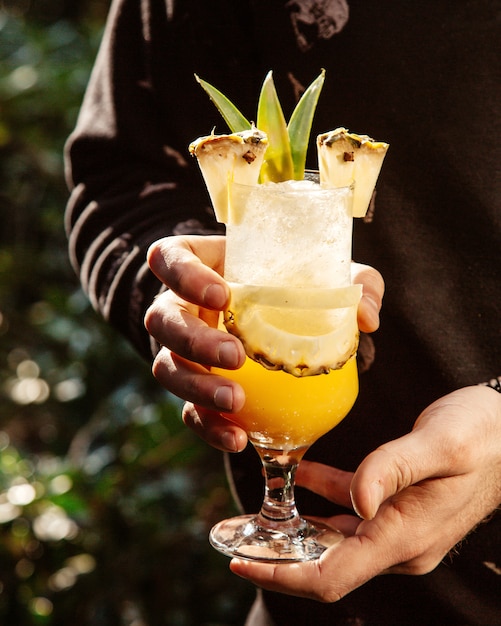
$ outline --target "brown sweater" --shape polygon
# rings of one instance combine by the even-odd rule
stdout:
[[[309,457],[351,470],[379,444],[408,432],[422,408],[453,389],[501,375],[501,308],[499,292],[501,238],[499,120],[499,4],[498,0],[410,1],[314,0],[293,1],[261,0],[115,0],[78,123],[67,145],[68,182],[72,191],[66,215],[72,262],[96,310],[126,335],[144,357],[151,360],[150,340],[143,327],[143,314],[160,286],[145,265],[145,251],[151,242],[170,233],[218,231],[197,166],[187,154],[188,142],[212,129],[226,133],[225,125],[192,76],[196,73],[222,89],[250,119],[255,115],[258,90],[267,70],[272,69],[286,115],[290,113],[299,91],[325,67],[327,75],[312,136],[340,125],[391,143],[379,183],[373,220],[355,224],[354,257],[381,270],[387,286],[380,330],[373,336],[376,358],[370,370],[362,376],[360,398],[349,417],[311,449]],[[473,534],[453,561],[422,577],[381,576],[332,606],[266,593],[266,603],[279,624],[382,625],[492,625],[501,623],[501,579],[485,563],[501,564],[501,524],[499,514]],[[234,479],[244,508],[256,510],[262,494],[254,452],[232,456]],[[298,493],[301,512],[333,514],[333,507],[308,493]]]

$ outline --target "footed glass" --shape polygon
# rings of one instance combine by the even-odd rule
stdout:
[[[299,462],[310,445],[335,426],[348,414],[358,395],[358,380],[355,356],[358,343],[357,309],[361,288],[350,284],[353,188],[328,188],[310,180],[249,186],[233,185],[230,192],[226,244],[225,275],[233,294],[224,318],[227,329],[243,341],[248,356],[243,367],[236,371],[220,370],[221,375],[239,381],[247,394],[242,412],[226,415],[246,431],[262,462],[265,479],[263,504],[259,513],[221,521],[210,532],[210,543],[227,556],[270,562],[292,562],[316,559],[329,547],[343,538],[339,532],[314,519],[301,517],[297,511],[294,495],[294,479]]]

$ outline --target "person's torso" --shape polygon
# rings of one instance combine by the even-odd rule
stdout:
[[[258,91],[267,71],[272,70],[286,117],[290,115],[298,95],[325,67],[327,74],[314,122],[313,135],[341,126],[391,143],[378,185],[372,222],[358,221],[354,234],[355,259],[380,269],[387,283],[380,330],[374,334],[375,360],[369,371],[362,375],[360,396],[351,414],[311,449],[310,457],[351,471],[375,446],[408,432],[418,415],[430,402],[454,389],[501,374],[500,256],[501,234],[499,143],[500,120],[495,108],[499,98],[499,2],[493,0],[438,2],[335,0],[278,1],[274,0],[179,0],[169,5],[168,38],[152,39],[163,60],[154,70],[156,85],[166,111],[169,137],[177,136],[177,149],[187,151],[188,142],[203,134],[228,132],[219,114],[195,80],[195,73],[219,88],[251,119],[256,115]],[[482,563],[501,559],[500,547],[488,537],[499,536],[499,519],[495,519],[473,538],[449,568],[445,567],[421,579],[388,578],[375,580],[333,608],[297,600],[296,623],[375,624],[487,624],[478,607],[501,612],[495,601],[499,578]],[[261,488],[257,458],[232,456],[236,484],[246,509],[259,507]],[[297,495],[301,511],[332,514],[332,506],[302,491]],[[288,597],[274,597],[275,616],[286,610]],[[315,167],[316,155],[312,147],[308,165]],[[468,601],[460,594],[469,584]]]

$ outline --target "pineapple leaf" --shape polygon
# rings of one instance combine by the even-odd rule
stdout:
[[[307,152],[313,117],[324,81],[325,69],[320,74],[306,90],[297,104],[287,125],[274,83],[271,70],[267,75],[263,83],[258,103],[257,128],[267,134],[269,142],[260,175],[260,182],[272,181],[277,182],[293,179],[303,179]],[[194,74],[195,78],[209,96],[233,133],[251,129],[253,126],[230,100],[214,87]]]
[[[261,182],[271,181],[278,182],[293,178],[293,166],[289,136],[285,119],[277,94],[271,70],[264,80],[259,99],[257,118],[257,128],[268,135],[269,144],[261,170],[260,178]]]
[[[207,93],[215,105],[233,133],[240,132],[251,128],[251,124],[232,102],[217,89],[199,77],[195,73],[195,77],[197,81]]]
[[[319,96],[323,86],[326,71],[322,69],[321,74],[312,82],[299,101],[294,110],[288,124],[288,132],[294,172],[294,178],[298,180],[303,178],[309,140],[313,119]]]

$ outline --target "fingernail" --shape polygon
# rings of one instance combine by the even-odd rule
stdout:
[[[214,394],[214,402],[217,407],[222,410],[232,410],[233,404],[233,392],[232,387],[228,386],[222,386],[217,388]]]
[[[219,345],[218,356],[219,363],[222,367],[231,368],[237,368],[239,360],[239,355],[237,347],[233,341],[224,341]]]
[[[384,487],[382,483],[375,481],[369,485],[363,502],[357,503],[352,490],[350,488],[350,496],[353,508],[356,514],[362,519],[370,520],[375,517],[379,508],[385,497]]]
[[[362,519],[363,519],[363,517],[357,506],[357,504],[355,500],[354,495],[351,489],[350,490],[350,497],[352,505],[353,508],[356,515]]]
[[[204,301],[205,305],[209,307],[214,309],[221,310],[224,306],[226,304],[227,296],[226,292],[223,286],[219,284],[211,284],[206,288],[204,296]]]
[[[236,439],[234,433],[230,431],[227,431],[222,434],[221,439],[222,446],[229,452],[237,452],[238,450]]]

